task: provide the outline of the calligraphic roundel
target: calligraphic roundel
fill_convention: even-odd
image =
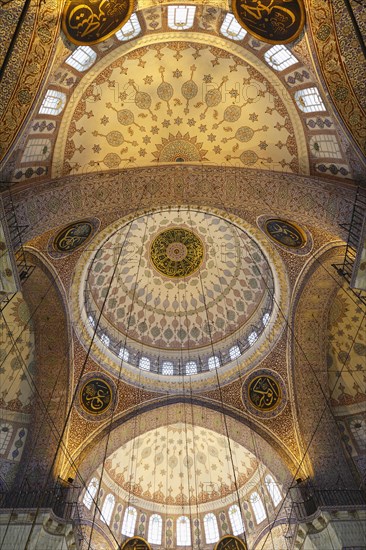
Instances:
[[[91,222],[86,220],[73,223],[63,228],[56,236],[54,240],[53,246],[56,251],[62,253],[71,252],[75,250],[84,244],[90,237],[93,231],[93,226]]]
[[[109,384],[104,379],[98,378],[93,378],[84,383],[80,392],[80,402],[83,410],[90,414],[97,415],[104,413],[110,407],[112,400],[112,390]]]
[[[129,539],[122,545],[121,550],[128,550],[132,549],[137,550],[151,550],[151,548],[149,544],[142,538],[137,536]]]
[[[286,220],[276,219],[271,219],[266,222],[265,226],[265,230],[268,235],[275,241],[285,247],[295,249],[302,248],[306,243],[306,236],[304,231],[298,226]]]
[[[288,43],[296,39],[302,31],[305,21],[305,12],[303,0],[233,0],[232,6],[234,14],[240,25],[244,28],[251,34],[262,41],[272,44],[283,44]]]
[[[234,536],[228,535],[223,537],[222,537],[218,543],[216,545],[214,550],[248,550],[248,548],[245,542]]]
[[[127,21],[130,17],[133,10],[133,0],[83,0],[83,2],[76,0],[66,0],[62,17],[62,29],[68,39],[73,43],[79,45],[92,45],[104,41],[120,29]]]

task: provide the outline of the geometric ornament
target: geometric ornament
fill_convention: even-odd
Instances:
[[[281,401],[281,389],[278,383],[272,376],[266,375],[261,375],[253,378],[250,382],[248,388],[248,397],[253,407],[258,410],[265,412],[271,411],[278,407]]]
[[[90,45],[95,44],[107,39],[114,34],[127,22],[133,10],[133,0],[84,0],[81,2],[78,0],[66,0],[62,16],[62,29],[67,38],[73,43],[79,45]]]
[[[288,221],[279,219],[270,219],[266,221],[264,229],[269,236],[276,242],[288,248],[297,249],[303,247],[306,243],[306,236],[304,231],[298,226]]]
[[[248,550],[247,544],[243,541],[235,536],[234,536],[229,535],[222,537],[215,547],[214,550]]]
[[[258,0],[233,0],[232,5],[234,14],[240,25],[244,28],[252,35],[262,41],[272,44],[284,44],[292,41],[296,39],[302,31],[305,21],[305,12],[303,0],[264,0],[263,2]]]
[[[151,547],[143,538],[136,536],[134,537],[129,539],[121,546],[121,550],[128,550],[132,549],[137,550],[151,550]]]
[[[93,378],[86,381],[82,387],[79,395],[80,399],[80,403],[84,411],[93,415],[98,415],[103,413],[110,407],[112,400],[112,391],[111,387],[104,379],[98,378]]]

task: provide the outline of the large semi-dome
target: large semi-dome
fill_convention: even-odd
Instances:
[[[79,309],[83,322],[83,338],[86,344],[96,330],[95,352],[114,362],[114,368],[126,372],[132,367],[141,368],[146,374],[164,377],[199,376],[229,364],[241,362],[243,357],[257,348],[262,334],[274,321],[275,294],[280,295],[277,273],[272,251],[266,250],[258,240],[266,240],[257,229],[247,227],[230,215],[198,208],[174,207],[151,212],[143,212],[119,221],[102,232],[91,253],[86,251],[80,260],[74,287],[82,287]]]

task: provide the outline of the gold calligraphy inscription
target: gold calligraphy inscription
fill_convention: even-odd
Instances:
[[[138,537],[133,537],[125,542],[121,548],[121,550],[127,550],[131,549],[138,550],[151,550],[151,548],[147,542],[142,538]]]
[[[267,412],[273,410],[280,404],[281,398],[281,390],[279,385],[275,379],[267,375],[262,375],[254,378],[250,383],[248,389],[248,397],[254,407],[261,411]]]
[[[175,227],[166,230],[162,232],[153,240],[150,251],[151,260],[154,266],[159,272],[168,277],[176,278],[180,278],[189,276],[199,269],[204,257],[204,247],[200,238],[191,231],[184,228]]]
[[[305,22],[305,12],[303,0],[233,0],[232,6],[235,15],[239,23],[250,33],[257,38],[268,43],[279,44],[287,43],[296,39],[302,30]]]
[[[265,226],[265,230],[268,235],[274,240],[283,245],[290,248],[300,248],[304,246],[306,242],[306,237],[304,232],[302,229],[287,221],[278,219],[271,219],[266,222]]]
[[[121,28],[128,21],[133,9],[133,0],[84,0],[81,2],[77,0],[66,0],[62,18],[62,30],[70,41],[78,45],[89,45],[98,43],[108,38]]]
[[[87,381],[83,386],[80,393],[80,401],[83,408],[88,413],[96,415],[103,413],[109,408],[112,400],[112,392],[111,388],[104,379],[95,378]]]
[[[245,542],[235,536],[227,535],[220,539],[220,540],[216,545],[214,550],[247,550],[247,546]]]
[[[57,235],[54,240],[54,249],[60,252],[69,252],[73,251],[83,245],[88,238],[91,234],[93,228],[91,223],[85,221],[81,221],[70,225],[61,230]]]

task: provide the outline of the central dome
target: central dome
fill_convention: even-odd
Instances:
[[[131,367],[137,367],[145,371],[147,378],[158,375],[161,383],[167,382],[166,375],[170,375],[172,385],[183,373],[199,380],[200,375],[231,364],[232,369],[255,353],[255,362],[270,344],[260,337],[270,321],[273,328],[277,316],[273,314],[275,282],[278,278],[278,257],[268,246],[266,237],[258,230],[229,214],[200,207],[167,207],[155,211],[136,213],[114,223],[103,231],[94,239],[92,253],[86,249],[80,259],[74,280],[74,295],[81,310],[75,319],[82,340],[87,344],[96,330],[92,351],[107,368],[119,372],[119,376],[132,376],[135,383],[140,383],[141,374],[134,376]]]

